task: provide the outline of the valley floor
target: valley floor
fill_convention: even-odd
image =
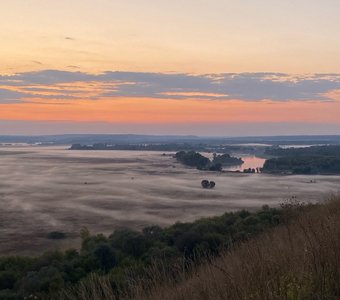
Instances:
[[[67,147],[28,147],[0,147],[0,254],[38,254],[46,250],[76,247],[80,245],[79,230],[85,226],[93,233],[111,233],[115,228],[125,227],[140,229],[148,225],[157,224],[165,227],[178,221],[192,221],[204,216],[219,215],[226,211],[233,211],[241,209],[256,210],[265,204],[275,207],[288,198],[296,198],[300,201],[316,201],[329,198],[330,194],[337,194],[340,189],[340,176],[277,176],[261,174],[248,174],[204,172],[182,166],[170,155],[163,155],[159,152],[119,151],[67,151]],[[212,190],[202,190],[200,183],[203,178],[216,181],[216,188]],[[47,239],[46,235],[53,231],[65,232],[67,238],[59,241]]]

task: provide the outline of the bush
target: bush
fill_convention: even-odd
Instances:
[[[122,251],[124,254],[129,255],[135,257],[139,257],[145,252],[148,247],[148,243],[149,244],[147,240],[143,234],[135,231],[126,229],[127,230],[119,230],[114,232],[110,237],[111,242],[113,247],[114,247]]]
[[[53,232],[49,232],[47,235],[47,238],[50,239],[64,239],[66,238],[66,234],[62,232],[56,231],[51,231]]]

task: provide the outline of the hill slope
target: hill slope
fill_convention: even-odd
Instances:
[[[242,244],[218,258],[204,264],[194,272],[184,277],[182,282],[176,283],[172,281],[156,284],[150,293],[139,291],[138,299],[177,299],[203,299],[207,300],[228,299],[340,299],[340,199],[329,202],[325,205],[321,205],[301,214],[294,222],[278,227]]]
[[[287,204],[284,208],[287,214],[288,221],[249,240],[233,247],[228,251],[223,252],[221,256],[209,259],[198,266],[193,266],[174,265],[171,269],[155,267],[149,270],[149,275],[131,277],[128,290],[118,296],[114,296],[110,277],[94,275],[83,282],[75,289],[67,291],[57,299],[106,299],[177,300],[195,299],[199,300],[256,299],[284,299],[288,300],[303,299],[340,299],[340,199],[334,199],[325,204],[309,207]]]

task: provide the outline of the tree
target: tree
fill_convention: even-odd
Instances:
[[[202,180],[201,182],[201,186],[206,189],[210,187],[210,182],[207,180]]]
[[[112,242],[113,247],[118,249],[120,250],[125,254],[136,257],[139,257],[144,254],[149,244],[145,236],[142,234],[132,230],[126,229],[124,230],[118,230],[113,233],[110,237],[110,239]]]
[[[100,264],[102,270],[106,271],[107,272],[117,264],[117,261],[115,253],[110,247],[108,244],[100,244],[98,245],[97,245],[95,250],[94,252],[95,256],[98,260]]]
[[[187,255],[189,255],[193,254],[193,251],[196,245],[198,245],[201,240],[201,238],[199,234],[198,233],[189,231],[184,233],[177,238],[175,242],[175,245],[177,249]]]

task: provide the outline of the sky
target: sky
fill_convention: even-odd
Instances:
[[[131,0],[127,1],[117,0],[1,0],[0,8],[0,134],[122,133],[219,135],[224,136],[247,135],[340,134],[340,0],[288,0],[284,1],[262,0]]]

